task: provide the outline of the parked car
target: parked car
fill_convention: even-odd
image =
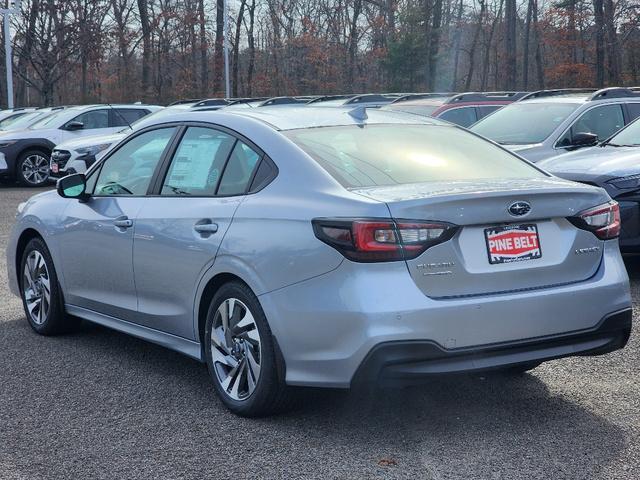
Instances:
[[[62,110],[67,107],[61,106],[57,107],[50,107],[34,109],[15,115],[0,120],[0,134],[5,134],[8,132],[26,129],[37,122]]]
[[[464,127],[468,127],[487,115],[525,96],[528,92],[469,92],[471,93],[453,94],[445,93],[441,94],[409,95],[400,98],[382,108],[438,118]]]
[[[613,136],[597,146],[583,149],[541,161],[538,165],[553,174],[563,178],[600,187],[606,190],[611,197],[619,203],[622,226],[619,240],[621,249],[625,253],[640,253],[640,121],[636,120]]]
[[[444,121],[371,109],[364,119],[359,108],[351,115],[341,109],[295,107],[183,113],[164,117],[125,138],[86,173],[60,178],[55,191],[41,193],[20,206],[7,246],[10,289],[22,298],[28,322],[37,333],[51,335],[71,328],[78,317],[164,345],[206,363],[218,396],[233,411],[242,415],[263,415],[287,406],[294,386],[345,388],[366,381],[395,385],[412,384],[439,374],[500,369],[521,373],[547,360],[576,355],[599,355],[625,346],[631,329],[631,300],[627,274],[618,248],[619,208],[602,189],[555,178],[492,143]]]
[[[331,96],[321,97],[307,102],[308,105],[314,107],[354,107],[363,105],[367,107],[380,107],[389,104],[400,96],[397,94],[359,94],[361,95],[345,96]]]
[[[50,174],[49,159],[54,146],[68,140],[90,135],[114,133],[129,123],[161,107],[142,105],[92,105],[69,107],[47,116],[33,124],[27,129],[0,136],[0,177],[18,180],[22,185],[32,187],[44,185],[48,180]]]
[[[170,107],[158,108],[152,113],[133,122],[128,126],[114,134],[83,137],[59,144],[53,150],[50,161],[51,177],[60,177],[75,173],[83,173],[98,160],[113,146],[128,135],[131,131],[137,128],[143,128],[149,122],[157,121],[161,116],[175,114],[176,112],[189,110],[196,111],[213,111],[226,106],[214,100],[218,99],[209,99],[194,103],[176,103]]]
[[[599,90],[548,90],[531,93],[520,100],[482,119],[471,127],[472,131],[499,143],[529,160],[535,162],[577,149],[594,145],[610,136],[640,115],[640,91],[634,89],[613,87]]]

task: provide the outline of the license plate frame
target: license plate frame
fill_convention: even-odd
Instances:
[[[516,224],[498,225],[484,229],[485,244],[489,263],[495,265],[541,259],[542,253],[538,229],[536,223],[527,223],[525,224]],[[499,244],[496,240],[500,240]]]

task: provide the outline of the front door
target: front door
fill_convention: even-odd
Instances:
[[[135,230],[135,220],[146,199],[146,195],[154,173],[175,131],[173,126],[146,132],[134,137],[117,149],[87,180],[87,190],[92,196],[85,202],[71,200],[63,215],[63,233],[59,236],[65,286],[65,302],[101,313],[130,321],[136,320],[137,304],[133,267],[133,238]]]

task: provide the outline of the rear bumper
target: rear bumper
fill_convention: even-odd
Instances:
[[[286,382],[291,385],[348,388],[368,355],[378,346],[393,343],[408,345],[416,342],[439,346],[442,351],[469,352],[491,345],[513,345],[523,341],[535,342],[543,338],[558,338],[573,332],[584,333],[597,328],[602,320],[613,312],[620,312],[632,307],[627,273],[616,241],[606,241],[602,261],[597,273],[590,279],[569,285],[466,298],[435,300],[424,295],[400,262],[360,264],[345,261],[337,268],[323,275],[258,296],[272,330],[278,341],[286,367]],[[503,357],[502,364],[509,364],[509,360]]]
[[[484,371],[572,356],[599,355],[623,348],[629,339],[632,325],[632,312],[630,308],[607,316],[594,328],[582,331],[517,342],[510,342],[471,348],[448,350],[434,342],[426,341],[392,342],[376,345],[369,353],[354,376],[353,384],[372,382],[387,386],[400,386],[416,384],[437,375]]]

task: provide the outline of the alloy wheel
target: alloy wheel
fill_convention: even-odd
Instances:
[[[23,293],[28,312],[33,322],[37,325],[42,325],[47,318],[50,307],[51,295],[49,274],[45,260],[41,253],[36,250],[32,250],[28,255],[24,266],[23,277]]]
[[[235,298],[228,298],[221,303],[214,316],[211,334],[210,344],[213,368],[220,386],[230,398],[237,401],[244,400],[251,396],[255,390],[260,376],[261,366],[261,338],[252,313],[243,302]]]
[[[50,177],[49,163],[48,159],[42,155],[38,154],[32,154],[27,156],[22,163],[21,168],[23,178],[29,183],[34,185],[38,185],[46,181]]]

